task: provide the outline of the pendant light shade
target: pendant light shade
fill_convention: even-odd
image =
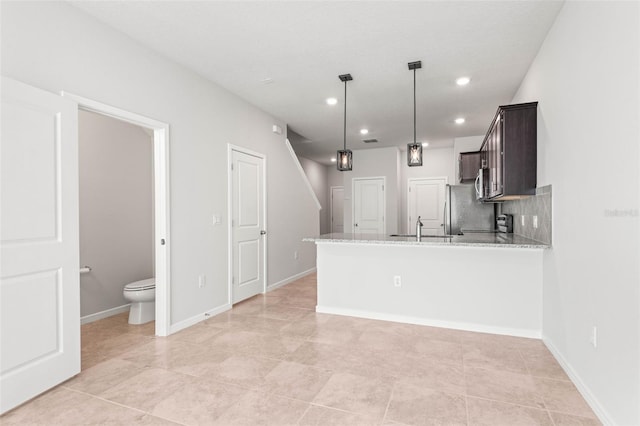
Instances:
[[[347,96],[347,82],[353,80],[352,76],[349,74],[345,74],[343,75],[339,75],[339,79],[344,83],[344,122],[343,145],[343,150],[337,150],[337,169],[340,171],[352,171],[352,151],[346,149],[346,118]]]
[[[413,120],[413,131],[414,139],[413,143],[407,144],[407,158],[408,166],[412,167],[415,166],[422,166],[423,163],[422,158],[422,144],[417,143],[416,136],[416,70],[421,68],[421,61],[416,61],[408,63],[409,70],[413,70],[413,113],[414,111]]]
[[[414,144],[408,144],[407,150],[408,156],[408,166],[422,166],[422,144],[412,143]]]
[[[339,171],[352,171],[352,150],[338,150],[338,156],[337,167]]]

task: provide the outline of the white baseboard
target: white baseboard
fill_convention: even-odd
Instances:
[[[557,348],[547,338],[543,337],[543,342],[569,377],[580,393],[599,419],[604,425],[614,425],[616,424],[607,411],[600,403],[580,377],[574,370],[569,362],[565,359]]]
[[[214,316],[229,310],[232,308],[232,304],[225,304],[210,310],[187,319],[174,324],[170,325],[169,330],[169,335],[173,334],[177,332]]]
[[[307,270],[280,281],[267,287],[267,292],[270,291],[274,290],[285,285],[295,281],[306,276],[316,272],[316,267]]]
[[[421,325],[452,329],[503,335],[541,339],[541,330],[518,329],[502,327],[489,326],[481,324],[459,322],[436,320],[425,318],[414,317],[374,312],[321,306],[316,306],[316,312],[323,313],[356,317],[379,320]]]
[[[81,317],[80,319],[81,325],[87,324],[92,322],[112,316],[125,312],[128,312],[130,308],[130,304],[124,305],[109,309],[99,312]]]

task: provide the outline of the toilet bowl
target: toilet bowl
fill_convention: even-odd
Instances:
[[[131,302],[128,324],[143,324],[155,320],[155,278],[151,278],[130,283],[125,286],[123,292],[124,298]]]

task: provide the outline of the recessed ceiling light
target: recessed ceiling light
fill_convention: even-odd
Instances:
[[[330,105],[336,105],[338,101],[337,100],[336,98],[327,98],[326,101],[327,104]]]
[[[456,118],[455,121],[456,124],[461,124],[465,123],[465,119],[461,117],[460,118]]]
[[[336,162],[336,158],[331,158],[331,162]]]
[[[429,146],[429,143],[427,142],[422,142],[422,146],[425,147]]]
[[[468,77],[461,77],[456,80],[456,84],[460,86],[464,86],[470,83],[470,78]]]
[[[360,133],[363,135],[365,135],[369,133],[368,129],[364,128],[360,130]]]

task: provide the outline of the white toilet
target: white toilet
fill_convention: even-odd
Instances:
[[[155,278],[151,278],[130,283],[125,286],[123,292],[124,298],[131,302],[128,324],[143,324],[155,320]]]

